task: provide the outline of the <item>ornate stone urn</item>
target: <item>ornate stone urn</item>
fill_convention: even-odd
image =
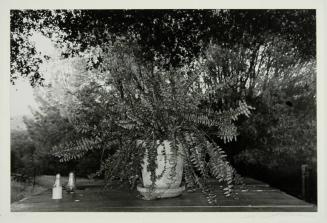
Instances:
[[[178,145],[178,151],[174,152],[170,145],[170,141],[166,140],[160,142],[158,139],[157,144],[157,156],[156,163],[157,161],[156,175],[156,179],[153,186],[151,179],[151,172],[147,170],[148,161],[147,150],[145,154],[142,166],[142,175],[143,185],[138,185],[137,189],[145,200],[151,200],[159,198],[166,198],[180,196],[185,189],[185,186],[181,186],[182,177],[183,173],[183,151],[180,145]],[[137,144],[142,144],[143,140],[138,140]]]

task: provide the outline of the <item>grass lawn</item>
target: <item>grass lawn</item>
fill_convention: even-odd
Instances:
[[[36,184],[33,188],[33,186],[31,183],[27,183],[15,181],[16,180],[11,180],[11,203],[22,199],[29,196],[40,193],[46,190],[47,188],[44,187]]]

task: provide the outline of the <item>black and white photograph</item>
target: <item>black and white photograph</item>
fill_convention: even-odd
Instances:
[[[145,9],[120,8],[82,9],[76,8],[10,9],[10,76],[9,80],[10,128],[10,212],[199,212],[317,212],[319,208],[317,138],[317,10],[312,8],[286,9],[229,9],[223,8],[201,9]]]

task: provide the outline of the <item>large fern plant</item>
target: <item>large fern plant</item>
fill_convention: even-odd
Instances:
[[[101,167],[97,174],[104,174],[108,187],[117,180],[128,183],[133,186],[138,182],[142,162],[146,149],[149,162],[147,169],[151,172],[151,178],[154,182],[158,176],[155,175],[157,150],[154,143],[158,140],[170,140],[172,148],[177,152],[177,144],[181,144],[184,151],[184,178],[185,184],[189,191],[200,189],[206,194],[210,204],[215,202],[215,196],[208,180],[215,178],[224,185],[223,189],[226,196],[230,196],[236,175],[235,171],[226,158],[225,151],[211,139],[213,135],[225,142],[236,140],[237,128],[233,122],[241,115],[249,116],[251,107],[243,101],[238,101],[236,108],[222,109],[216,109],[220,99],[217,93],[221,86],[210,84],[204,58],[200,58],[192,63],[179,68],[161,69],[159,57],[146,64],[140,63],[138,46],[117,44],[108,47],[92,49],[89,57],[83,59],[79,66],[78,78],[74,80],[75,88],[68,90],[73,99],[69,106],[66,106],[68,117],[75,127],[78,137],[55,146],[53,153],[63,161],[79,158],[93,150],[99,149],[105,151],[110,149],[109,155],[101,160]],[[97,63],[98,59],[102,61],[96,70],[87,71],[87,63]],[[209,134],[205,131],[208,127],[217,130],[214,134]],[[146,146],[140,146],[135,142],[142,138]],[[75,83],[78,79],[81,85]]]

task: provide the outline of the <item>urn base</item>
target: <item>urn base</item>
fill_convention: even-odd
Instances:
[[[144,200],[152,200],[162,198],[167,198],[176,197],[182,194],[182,193],[185,189],[185,186],[183,186],[175,188],[155,188],[143,187],[139,185],[137,187],[138,192],[142,195]]]

